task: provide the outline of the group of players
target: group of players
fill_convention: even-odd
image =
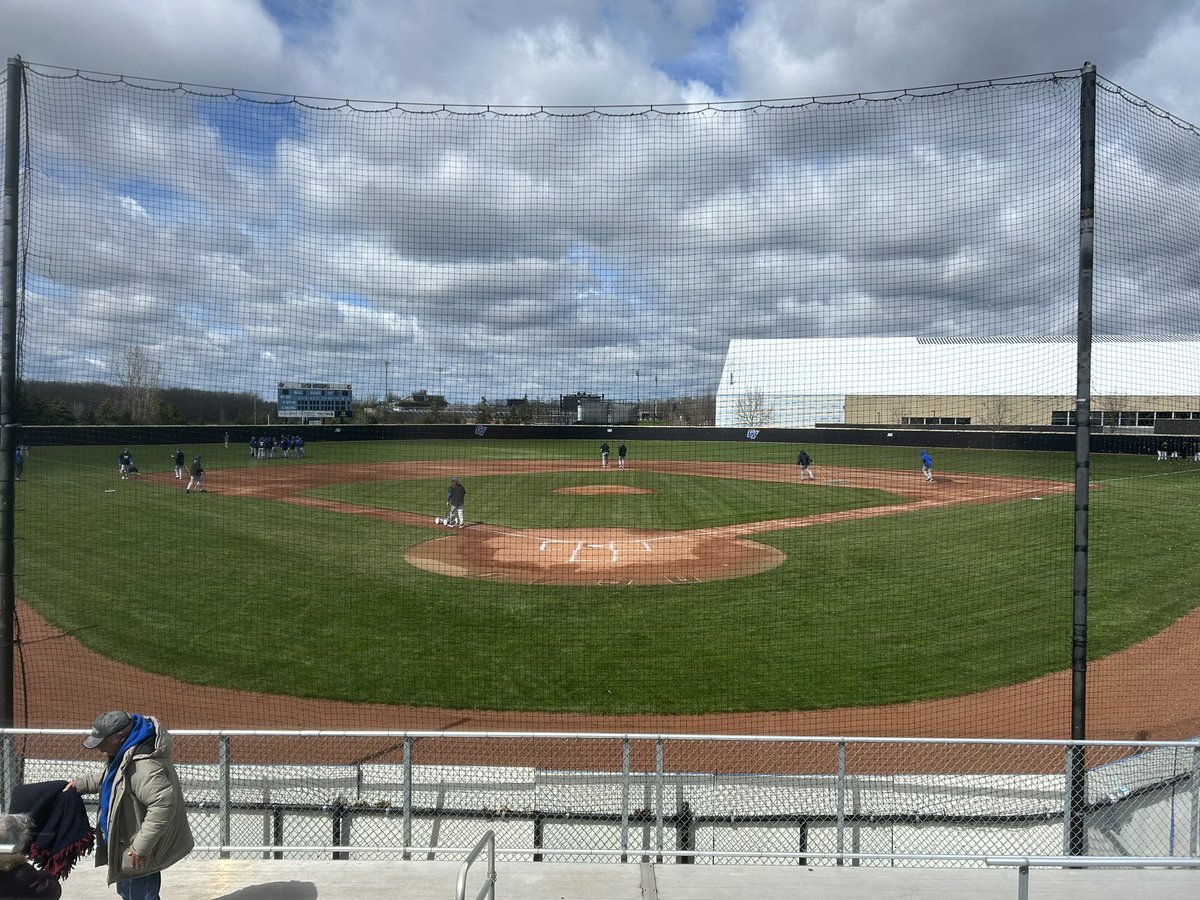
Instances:
[[[610,448],[609,443],[605,442],[600,446],[601,468],[609,468]],[[627,447],[622,441],[617,449],[618,461],[618,468],[624,469],[627,455]]]
[[[465,502],[466,490],[457,476],[453,476],[448,490],[446,501],[449,506],[448,515],[435,517],[435,524],[453,528],[465,527],[463,507]],[[804,449],[800,449],[797,456],[797,464],[800,470],[800,481],[807,479],[816,482],[813,459]],[[922,450],[921,455],[922,474],[927,482],[933,482],[933,457],[927,450]],[[601,468],[608,468],[611,450],[610,445],[604,441],[600,446]],[[621,442],[618,448],[618,467],[624,470],[628,451],[625,443]]]
[[[201,454],[196,454],[188,470],[189,479],[185,491],[190,493],[194,490],[201,492],[208,492],[204,485],[204,470]],[[176,480],[182,480],[185,470],[184,465],[185,455],[181,449],[176,448],[172,458],[174,464]]]
[[[202,462],[202,456],[198,453],[193,459],[189,467],[185,467],[186,456],[181,448],[176,448],[170,458],[174,466],[175,480],[182,480],[185,473],[189,476],[186,492],[207,492],[203,482],[205,469]],[[118,467],[118,476],[123,480],[127,480],[139,472],[129,448],[125,446],[117,457]]]
[[[300,459],[305,457],[305,447],[303,438],[299,435],[264,435],[262,436],[252,436],[249,441],[250,457],[256,459],[292,458]]]
[[[446,501],[449,507],[449,512],[444,516],[435,517],[435,524],[452,528],[465,528],[464,509],[466,490],[458,476],[453,476],[447,492]],[[628,450],[624,442],[620,442],[617,450],[618,468],[625,469]],[[608,468],[611,449],[609,443],[605,442],[600,446],[601,468]]]
[[[297,458],[303,458],[303,440],[299,436],[261,437],[250,438],[250,457],[262,459],[268,451],[273,458],[281,450],[285,459],[292,453]],[[435,524],[453,528],[465,528],[464,510],[466,490],[458,476],[453,476],[445,498],[449,508],[447,515],[435,517]],[[203,483],[204,471],[201,455],[197,453],[187,471],[189,476],[186,491],[208,492]],[[804,449],[800,449],[797,458],[801,482],[807,478],[815,482],[814,463],[811,457]],[[124,448],[118,458],[118,473],[123,480],[138,472],[128,448]],[[185,472],[185,454],[177,447],[172,457],[176,480],[182,480]],[[933,482],[933,458],[926,449],[921,452],[922,474],[927,482]],[[600,449],[602,468],[608,468],[611,449],[608,442],[603,442]],[[622,441],[618,448],[618,468],[625,468],[628,449]]]
[[[814,464],[812,458],[804,449],[800,449],[797,458],[797,464],[800,468],[800,481],[803,482],[806,477],[814,482],[816,478],[813,470]],[[926,482],[934,482],[933,467],[933,459],[928,450],[922,450],[920,455],[922,470],[922,474]]]

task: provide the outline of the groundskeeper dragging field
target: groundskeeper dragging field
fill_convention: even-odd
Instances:
[[[443,524],[449,527],[464,527],[465,523],[463,510],[466,491],[458,476],[453,476],[447,494],[447,502],[450,508],[448,514],[435,520],[436,524]]]

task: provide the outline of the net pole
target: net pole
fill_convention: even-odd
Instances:
[[[23,65],[19,57],[10,57],[7,63],[7,79],[5,152],[3,176],[3,295],[0,310],[0,443],[0,680],[0,727],[12,727],[14,720],[15,696],[14,638],[15,632],[14,545],[14,451],[18,440],[16,356],[17,309],[18,191],[19,177],[21,92]]]
[[[1096,66],[1086,62],[1082,69],[1080,115],[1080,204],[1077,339],[1076,439],[1072,655],[1071,710],[1071,740],[1086,740],[1087,598],[1088,576],[1088,529],[1090,470],[1091,361],[1093,328],[1094,207],[1096,123]],[[1086,855],[1086,830],[1083,816],[1086,803],[1086,769],[1083,746],[1073,745],[1072,754],[1068,849],[1072,855]]]

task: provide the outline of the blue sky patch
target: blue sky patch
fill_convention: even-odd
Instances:
[[[338,292],[329,295],[332,302],[338,305],[344,304],[359,308],[371,309],[375,306],[370,300],[363,295],[356,293],[348,293]]]
[[[247,102],[245,94],[236,98],[201,98],[196,103],[196,116],[219,133],[221,144],[245,161],[252,163],[256,168],[269,169],[274,165],[275,149],[280,140],[288,138],[301,139],[304,133],[299,106],[286,98],[269,98]]]

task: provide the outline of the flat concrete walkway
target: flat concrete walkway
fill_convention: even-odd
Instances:
[[[707,900],[820,898],[824,900],[914,900],[969,897],[973,900],[1017,900],[1019,875],[1016,869],[863,868],[622,864],[504,863],[497,864],[496,900]],[[450,900],[454,897],[460,863],[436,861],[389,861],[185,860],[163,874],[163,900],[393,900]],[[1194,900],[1200,896],[1200,870],[1084,870],[1034,869],[1029,874],[1029,900],[1128,900],[1135,897],[1152,897],[1156,900]],[[62,885],[65,900],[90,900],[117,896],[115,888],[105,888],[104,873],[85,860]],[[467,899],[474,900],[482,885],[487,860],[478,860],[470,870]]]

